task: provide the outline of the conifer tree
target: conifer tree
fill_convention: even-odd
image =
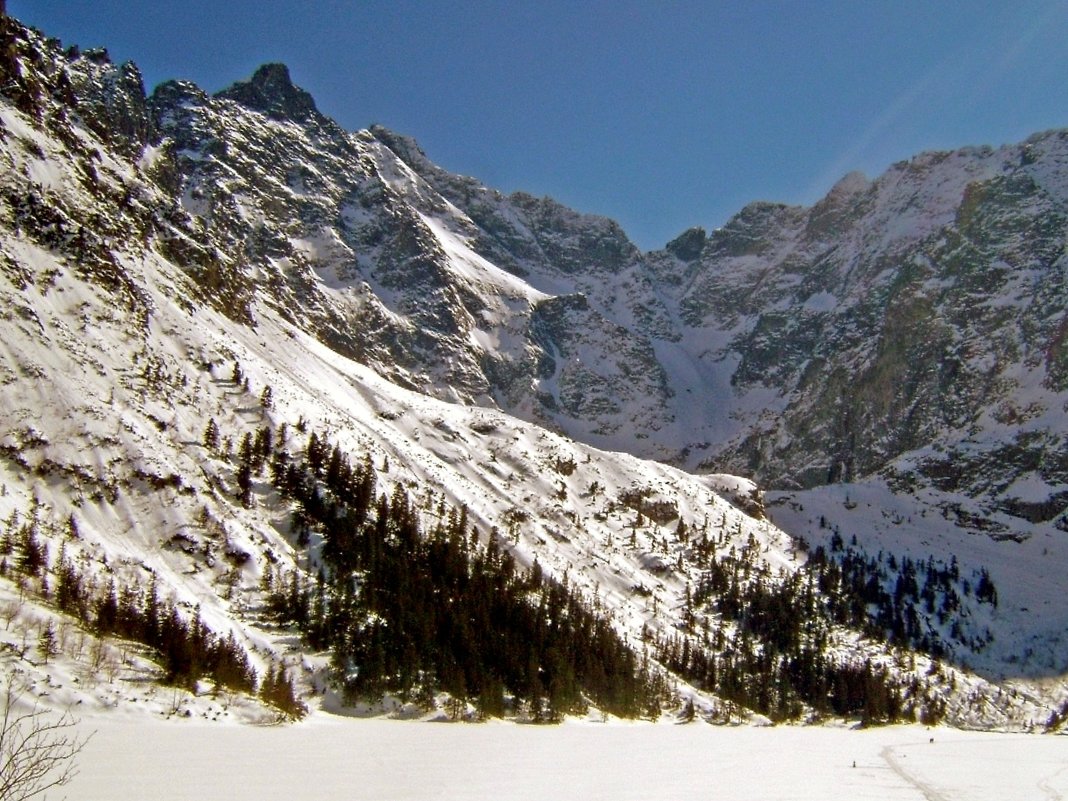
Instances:
[[[59,652],[58,639],[53,621],[49,620],[39,636],[37,645],[39,654],[44,664],[48,664]]]
[[[38,538],[38,525],[36,520],[30,520],[23,528],[23,535],[21,545],[21,555],[19,561],[19,568],[26,574],[32,576],[38,576],[47,562],[47,546],[42,544]]]
[[[210,418],[205,428],[203,439],[203,445],[212,455],[218,452],[220,441],[220,434],[217,423],[214,418]]]

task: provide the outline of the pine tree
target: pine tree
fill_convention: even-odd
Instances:
[[[97,598],[95,604],[93,625],[98,635],[106,634],[116,630],[118,620],[119,606],[114,579],[109,584],[108,591]]]
[[[220,433],[216,422],[214,418],[210,418],[205,428],[203,439],[203,445],[212,455],[218,452],[220,441]]]
[[[242,461],[239,465],[237,475],[238,491],[238,497],[243,507],[247,508],[251,508],[252,504],[253,474],[251,462]]]
[[[263,702],[277,709],[287,716],[297,718],[303,717],[307,712],[307,707],[296,697],[296,693],[291,680],[282,666],[270,665],[266,672],[260,690],[260,697]]]
[[[33,576],[39,575],[42,569],[47,564],[47,546],[41,544],[37,536],[37,523],[35,519],[24,526],[21,547],[22,552],[18,563],[19,567],[25,574]]]
[[[65,554],[61,556],[56,573],[56,587],[55,596],[56,604],[60,610],[77,616],[83,619],[86,615],[86,601],[81,578]]]
[[[242,505],[246,508],[251,508],[252,501],[253,478],[255,471],[254,448],[251,434],[246,432],[241,441],[238,456],[238,462],[237,481],[239,490],[238,497]]]
[[[47,624],[39,636],[37,645],[39,654],[44,664],[48,664],[51,659],[58,655],[59,651],[58,639],[53,621],[49,620]]]

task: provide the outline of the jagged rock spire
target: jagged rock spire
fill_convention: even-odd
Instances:
[[[320,116],[313,97],[306,91],[293,85],[287,65],[279,63],[271,63],[260,66],[248,81],[238,81],[215,96],[232,100],[275,119],[303,122]]]

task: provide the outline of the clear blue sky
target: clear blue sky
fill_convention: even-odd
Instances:
[[[70,45],[106,45],[114,58],[138,63],[149,87],[169,78],[191,79],[212,93],[249,74],[264,61],[286,62],[296,83],[312,93],[320,109],[351,130],[378,123],[415,137],[433,160],[451,171],[469,174],[498,189],[547,194],[579,210],[613,216],[644,249],[659,247],[689,226],[718,227],[750,200],[812,203],[850,169],[876,175],[892,163],[925,149],[1018,141],[1035,131],[1068,126],[1068,0],[837,0],[661,2],[594,2],[543,0],[462,2],[233,0],[8,0],[9,13]]]

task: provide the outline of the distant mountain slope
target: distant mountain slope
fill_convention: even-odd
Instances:
[[[159,130],[173,140],[184,205],[258,272],[253,279],[288,314],[313,326],[326,343],[425,393],[498,408],[591,442],[689,466],[750,474],[771,486],[812,486],[886,471],[985,499],[986,506],[1033,520],[1057,518],[1067,499],[1062,425],[1066,375],[1063,351],[1066,140],[1056,131],[1019,145],[924,154],[872,181],[851,174],[810,210],[755,203],[711,235],[694,229],[660,252],[642,255],[613,223],[521,194],[508,197],[434,166],[413,141],[380,128],[349,135],[321,115],[280,65],[269,66],[212,99],[190,86],[164,84],[149,101]],[[1011,485],[1023,473],[1037,475],[1050,489],[1040,500],[1016,496]]]
[[[873,183],[850,175],[813,209],[752,206],[709,238],[700,255],[688,261],[680,305],[689,321],[732,331],[731,343],[720,354],[737,361],[730,378],[738,393],[772,388],[777,399],[766,408],[779,412],[740,436],[713,461],[762,476],[766,481],[806,486],[856,478],[885,470],[924,477],[942,488],[966,491],[1030,519],[1052,519],[1064,509],[1064,407],[1068,398],[1062,341],[1066,317],[1065,250],[1068,137],[1060,131],[1036,136],[1022,145],[927,154],[897,165]],[[1041,510],[1013,497],[1010,484],[1027,471],[1036,471],[1050,487],[1050,504]]]
[[[576,214],[547,200],[502,197],[471,182],[453,178],[452,190],[478,194],[485,222],[498,228],[488,232],[438,189],[447,179],[423,160],[413,143],[379,128],[350,135],[317,113],[311,100],[293,86],[283,65],[269,65],[212,99],[188,84],[166,83],[149,99],[160,131],[171,140],[185,208],[200,217],[242,262],[257,266],[251,280],[291,319],[314,330],[330,346],[368,364],[402,384],[442,398],[498,407],[532,420],[613,435],[637,416],[659,426],[670,391],[648,336],[586,301],[592,272],[610,274],[640,266],[640,255],[613,222]],[[396,153],[393,146],[430,176],[428,180]],[[286,103],[291,96],[304,98],[294,112]]]

